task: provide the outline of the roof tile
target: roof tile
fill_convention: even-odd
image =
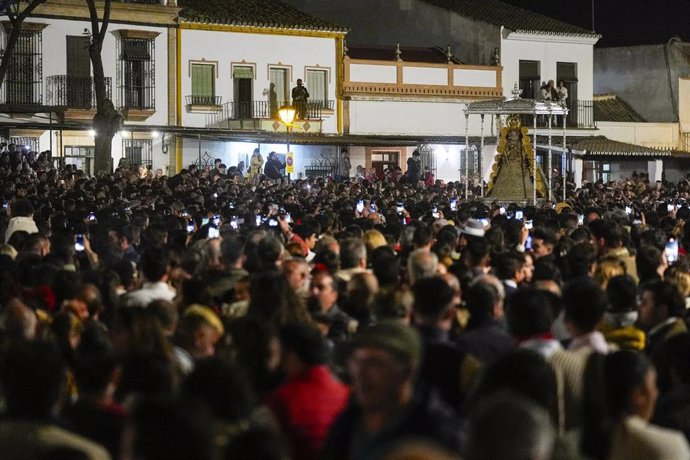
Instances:
[[[321,19],[303,12],[280,0],[179,0],[178,5],[182,7],[180,14],[181,19],[186,22],[220,24],[266,28],[274,28],[308,30],[331,32],[347,32],[347,28]]]
[[[624,101],[615,95],[594,95],[594,120],[606,122],[645,122],[646,120]]]
[[[573,25],[496,0],[421,0],[427,3],[481,21],[498,26],[503,26],[511,30],[519,32],[538,32],[562,35],[599,36],[595,32]]]

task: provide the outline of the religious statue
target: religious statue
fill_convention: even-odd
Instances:
[[[534,155],[526,127],[522,127],[519,117],[515,115],[510,115],[507,120],[507,126],[502,128],[498,146],[487,190],[487,197],[498,200],[515,201],[522,201],[531,199],[533,195],[533,183],[535,176],[533,169]],[[547,195],[546,182],[542,171],[537,166],[537,196],[542,198]]]

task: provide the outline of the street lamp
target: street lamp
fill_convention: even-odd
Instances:
[[[294,122],[296,115],[296,108],[291,105],[284,105],[278,110],[278,114],[281,121],[286,125],[287,137],[287,149],[286,162],[289,158],[290,146],[290,132]],[[287,175],[288,179],[288,183],[290,183],[290,174],[288,171]]]

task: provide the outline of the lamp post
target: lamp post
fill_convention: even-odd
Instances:
[[[291,105],[286,105],[281,107],[278,111],[279,117],[282,123],[286,124],[287,138],[287,146],[286,163],[289,157],[290,147],[290,132],[293,126],[296,114],[296,109]],[[288,171],[287,176],[289,184],[290,182],[290,174]]]

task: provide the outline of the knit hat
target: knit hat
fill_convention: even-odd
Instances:
[[[483,237],[485,236],[484,226],[480,220],[474,219],[468,219],[464,225],[460,224],[458,228],[460,232],[470,236]]]
[[[420,362],[422,354],[422,342],[420,336],[416,330],[397,321],[381,321],[362,330],[353,338],[351,352],[358,348],[367,347],[382,349],[411,364],[416,367]]]

